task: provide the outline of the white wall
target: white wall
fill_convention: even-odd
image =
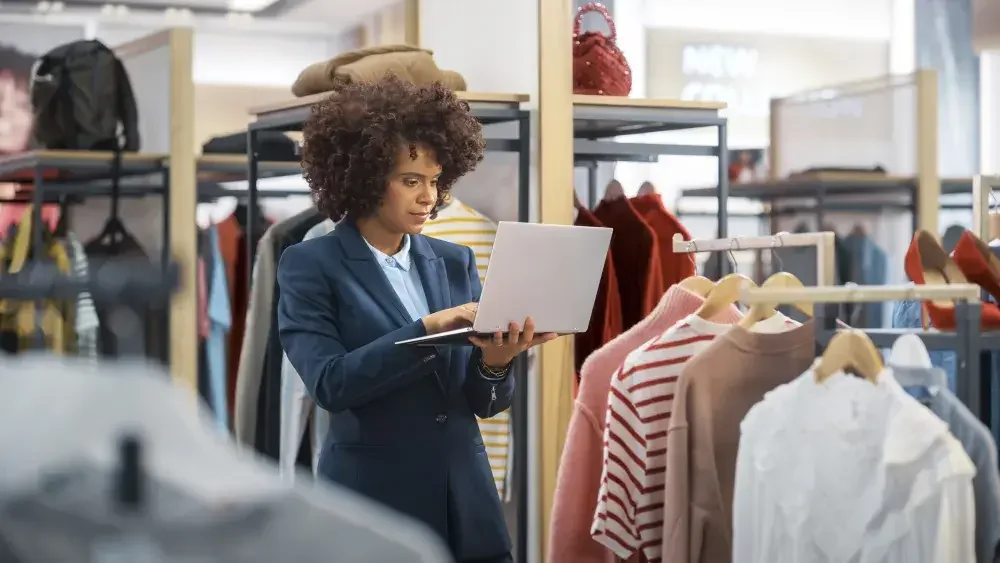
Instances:
[[[643,0],[615,0],[614,9],[620,46],[633,70],[633,96],[644,97],[648,94],[648,66],[657,63],[655,50],[650,50],[647,39],[652,29],[704,31],[716,36],[730,34],[734,36],[761,35],[808,37],[888,43],[893,36],[893,2],[910,2],[914,0],[843,0],[836,2],[824,0]],[[679,187],[714,184],[717,180],[713,158],[671,158],[653,164],[619,163],[614,173],[628,192],[634,192],[642,181],[653,179],[668,205],[672,205]],[[706,130],[702,132],[653,135],[649,139],[658,139],[662,142],[688,142],[696,144],[715,144],[715,132]],[[767,142],[766,134],[740,144],[740,132],[730,130],[730,143],[739,146],[759,146]],[[912,38],[909,52],[912,61]]]
[[[642,2],[646,8],[644,20],[649,28],[672,28],[806,36],[869,39],[889,39],[892,18],[890,6],[891,0],[647,0],[626,0]]]
[[[196,29],[194,49],[194,80],[196,84],[276,86],[290,87],[302,69],[312,63],[331,57],[341,50],[337,34],[273,32],[232,29]],[[156,29],[144,25],[103,23],[95,27],[95,36],[111,47],[154,33]]]
[[[985,51],[980,53],[980,117],[981,121],[980,134],[980,172],[984,174],[1000,174],[1000,113],[997,109],[1000,105],[1000,51]]]

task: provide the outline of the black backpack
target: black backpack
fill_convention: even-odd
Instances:
[[[81,40],[62,45],[42,56],[36,61],[32,74],[30,91],[35,121],[34,140],[37,147],[48,149],[123,151],[138,151],[140,146],[137,108],[133,90],[123,64],[108,47],[96,40]]]

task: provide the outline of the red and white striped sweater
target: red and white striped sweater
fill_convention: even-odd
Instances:
[[[667,435],[677,381],[685,363],[718,336],[730,329],[731,325],[715,323],[690,314],[660,336],[649,341],[628,356],[611,382],[604,439],[604,454],[600,491],[591,531],[593,538],[624,560],[640,551],[649,563],[660,563],[661,556]],[[752,330],[756,332],[782,332],[799,324],[779,314],[756,324]]]

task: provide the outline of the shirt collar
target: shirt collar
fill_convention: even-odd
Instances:
[[[411,264],[410,252],[411,244],[409,235],[404,235],[402,246],[394,255],[390,256],[379,250],[373,246],[366,240],[362,237],[374,256],[381,266],[389,265],[392,261],[394,266],[397,266],[404,271],[409,271]]]

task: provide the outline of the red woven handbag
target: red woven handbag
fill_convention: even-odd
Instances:
[[[597,2],[585,5],[579,9],[574,21],[573,38],[573,66],[574,94],[582,94],[619,96],[627,96],[630,92],[632,84],[631,70],[624,56],[616,45],[616,28],[613,20],[605,7]],[[609,34],[605,35],[598,31],[589,31],[581,33],[581,22],[583,15],[589,12],[596,12],[602,15],[609,28]]]

